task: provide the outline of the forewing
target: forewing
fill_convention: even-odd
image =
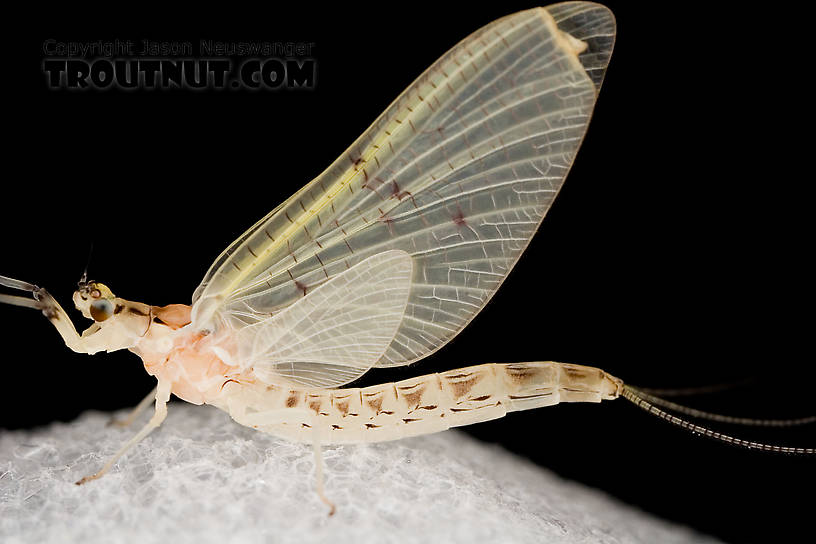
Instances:
[[[274,383],[278,376],[299,384],[314,387],[335,387],[352,381],[372,367],[381,357],[392,341],[401,322],[410,290],[412,258],[404,251],[390,250],[372,256],[337,275],[274,316],[241,329],[236,362],[242,367],[252,367],[256,376],[267,383]]]
[[[193,325],[199,329],[225,327],[238,330],[291,305],[308,292],[370,256],[393,248],[407,252],[413,260],[413,277],[403,320],[376,366],[401,365],[420,359],[448,342],[480,311],[508,274],[539,225],[560,188],[585,133],[614,39],[614,20],[609,10],[595,4],[571,2],[544,9],[527,10],[495,21],[463,40],[419,77],[340,158],[315,179],[240,237],[217,259],[194,295]]]
[[[587,44],[586,49],[579,54],[579,60],[598,90],[601,87],[615,42],[616,30],[615,18],[610,10],[602,5],[590,2],[565,2],[546,7],[560,30]]]

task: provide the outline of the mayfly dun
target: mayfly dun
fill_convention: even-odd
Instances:
[[[672,413],[708,419],[719,417],[677,406],[629,385],[597,368],[551,362],[483,364],[364,388],[342,388],[373,368],[398,367],[423,359],[453,339],[494,295],[534,235],[565,180],[585,134],[616,38],[614,17],[606,7],[586,2],[568,2],[516,13],[492,22],[460,42],[416,79],[354,143],[320,175],[247,230],[216,259],[193,294],[192,303],[159,307],[117,298],[105,284],[83,278],[73,296],[74,306],[94,323],[80,335],[63,309],[47,291],[29,283],[0,276],[0,285],[31,295],[0,295],[0,302],[42,310],[71,350],[89,354],[126,349],[138,355],[158,385],[124,423],[128,423],[153,402],[154,416],[96,473],[76,482],[80,484],[103,476],[124,453],[164,421],[170,394],[194,404],[211,404],[227,412],[237,423],[285,438],[313,444],[319,462],[320,445],[394,440],[498,418],[510,412],[569,402],[597,402],[623,397],[675,424],[733,445],[794,454],[814,454],[814,449],[777,446],[741,440],[692,423]],[[318,461],[318,492],[324,498]]]

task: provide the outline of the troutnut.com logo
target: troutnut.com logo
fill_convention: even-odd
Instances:
[[[43,42],[43,58],[42,66],[47,87],[57,90],[154,90],[177,89],[187,90],[222,89],[274,90],[283,89],[313,89],[316,83],[317,67],[313,57],[315,44],[311,42],[227,42],[204,40],[198,41],[196,53],[191,42],[141,40],[137,42],[126,40],[83,42],[67,42],[50,39]]]

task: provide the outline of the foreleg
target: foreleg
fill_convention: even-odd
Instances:
[[[0,275],[0,285],[31,293],[33,300],[25,297],[6,295],[0,295],[0,302],[20,306],[34,308],[40,310],[56,328],[66,345],[75,352],[92,354],[107,349],[109,345],[109,339],[103,334],[94,334],[100,331],[99,325],[95,324],[80,335],[66,312],[50,293],[44,289],[32,284]]]

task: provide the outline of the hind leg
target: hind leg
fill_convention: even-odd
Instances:
[[[324,490],[324,476],[323,471],[322,448],[321,441],[320,443],[319,426],[315,423],[313,426],[313,447],[315,462],[316,491],[320,500],[326,504],[330,508],[328,516],[332,516],[336,511],[336,506],[331,500],[326,497]]]

